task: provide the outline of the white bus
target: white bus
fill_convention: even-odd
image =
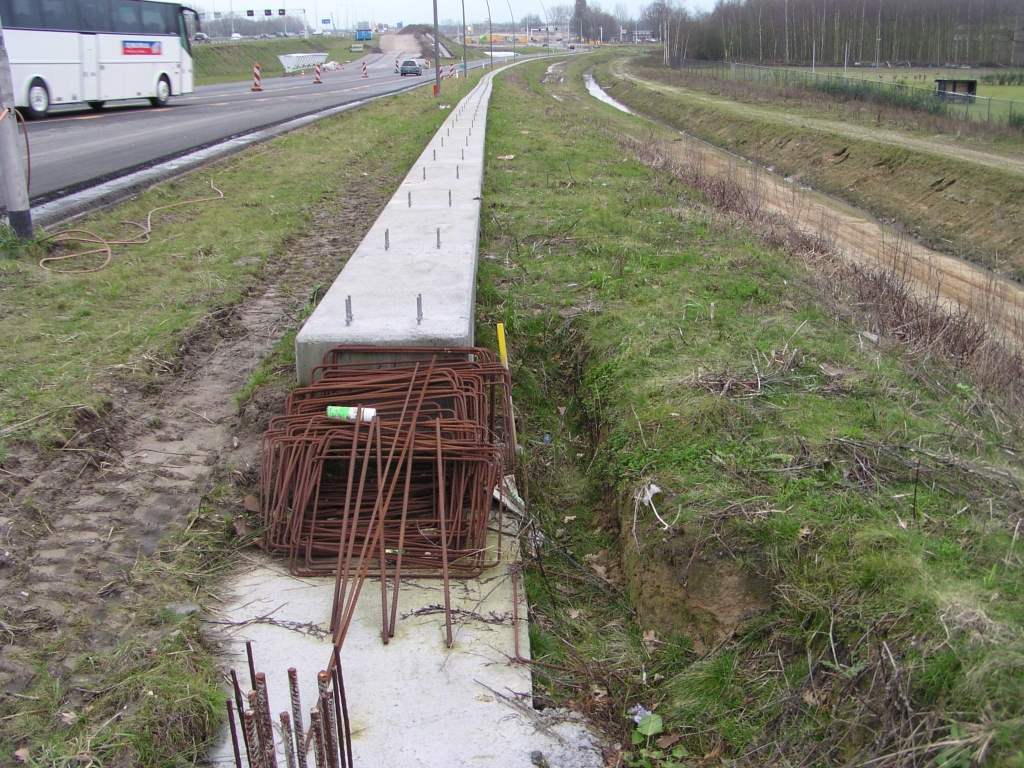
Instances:
[[[155,106],[164,106],[172,95],[191,93],[194,88],[194,72],[189,33],[191,26],[198,26],[198,13],[177,3],[148,0],[0,0],[0,18],[13,76],[15,105],[31,118],[46,116],[52,105],[82,103],[99,110],[107,101],[146,98]]]

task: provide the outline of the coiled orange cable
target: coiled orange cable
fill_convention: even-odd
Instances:
[[[124,240],[107,240],[88,230],[82,229],[73,229],[65,230],[40,238],[38,242],[75,242],[95,244],[99,247],[57,256],[52,256],[41,259],[38,264],[40,268],[60,274],[82,274],[100,271],[108,265],[112,258],[111,245],[136,245],[149,242],[152,229],[152,217],[157,212],[186,205],[216,201],[224,198],[224,193],[215,186],[211,180],[210,187],[217,192],[217,196],[189,200],[154,208],[147,215],[145,224],[127,221],[121,222],[126,225],[138,227],[141,231],[133,238]],[[103,263],[96,267],[85,269],[52,269],[45,264],[59,261],[79,258],[103,252],[105,256]]]

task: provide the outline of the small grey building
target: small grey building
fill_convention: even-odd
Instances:
[[[977,79],[936,79],[938,96],[941,100],[949,102],[969,104],[974,103],[977,93]]]

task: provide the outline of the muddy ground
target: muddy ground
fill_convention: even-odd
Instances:
[[[330,284],[387,200],[388,180],[368,176],[347,187],[345,200],[326,201],[314,212],[308,235],[289,244],[240,304],[212,313],[202,327],[182,343],[181,356],[155,383],[140,389],[111,376],[104,384],[112,404],[105,413],[79,412],[77,434],[65,445],[47,456],[12,442],[0,478],[0,599],[7,612],[0,615],[0,697],[22,699],[10,709],[26,708],[33,702],[22,693],[40,674],[31,657],[42,649],[58,647],[61,652],[47,661],[45,671],[61,682],[64,706],[72,711],[104,686],[79,663],[91,652],[113,650],[134,631],[137,608],[160,598],[159,579],[136,578],[165,535],[182,530],[211,488],[227,486],[229,502],[219,510],[228,523],[257,479],[259,439],[271,415],[283,410],[283,389],[266,388],[240,410],[235,399],[255,367],[286,332],[299,326],[299,312],[309,299],[312,286]]]

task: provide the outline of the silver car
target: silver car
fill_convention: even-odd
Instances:
[[[410,75],[422,75],[422,69],[419,63],[415,60],[409,59],[410,60],[405,60],[401,63],[399,71],[401,76]]]

